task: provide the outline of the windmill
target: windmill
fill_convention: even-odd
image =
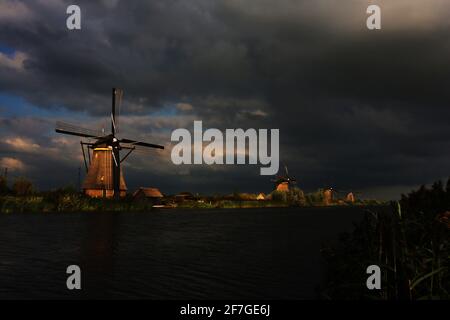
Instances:
[[[289,176],[289,172],[287,167],[286,165],[284,166],[285,170],[285,174],[284,176],[278,175],[276,179],[272,179],[271,181],[275,183],[275,187],[277,191],[289,191],[289,187],[296,184],[296,179]]]
[[[332,187],[328,187],[324,189],[324,196],[325,202],[332,202],[336,199],[342,199],[348,202],[352,203],[356,201],[356,195],[360,195],[363,193],[359,191],[345,190],[337,190]]]
[[[123,138],[117,136],[118,122],[118,118],[116,115],[116,100],[118,97],[120,102],[124,92],[120,89],[113,88],[112,93],[111,133],[105,135],[105,130],[100,131],[84,128],[74,125],[62,122],[57,122],[55,130],[58,133],[71,135],[89,139],[89,142],[80,141],[85,165],[87,173],[83,186],[85,193],[94,197],[112,197],[118,199],[126,193],[126,187],[121,168],[122,163],[134,150],[142,151],[142,148],[151,148],[164,149],[164,146]],[[123,149],[128,151],[124,157],[120,159],[120,153]],[[87,153],[89,161],[89,166],[86,157],[85,148],[87,148]]]

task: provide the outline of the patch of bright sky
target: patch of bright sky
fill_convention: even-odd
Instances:
[[[12,57],[16,51],[14,48],[10,47],[0,43],[0,52],[9,56],[10,57]]]
[[[92,117],[86,112],[72,111],[62,106],[60,107],[46,108],[40,107],[30,103],[23,98],[19,96],[0,91],[0,114],[4,116],[11,117],[37,116],[38,117],[63,118],[72,119],[84,119]],[[158,110],[148,114],[157,117],[171,117],[181,115],[175,104],[169,104]]]
[[[162,108],[156,111],[151,113],[152,116],[156,116],[167,117],[176,116],[180,114],[180,113],[175,104],[167,104]]]
[[[85,112],[77,112],[71,111],[63,107],[53,108],[49,109],[40,107],[32,104],[28,102],[23,98],[19,96],[10,94],[4,92],[0,92],[0,116],[7,117],[35,117],[51,119],[64,119],[77,120],[82,121],[89,117]]]

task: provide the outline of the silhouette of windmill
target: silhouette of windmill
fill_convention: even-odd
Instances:
[[[86,194],[93,197],[113,197],[116,199],[126,195],[126,186],[121,167],[122,162],[134,151],[142,148],[151,148],[164,149],[164,146],[123,138],[117,136],[118,122],[118,118],[116,115],[116,101],[118,97],[120,102],[124,92],[120,89],[113,88],[112,93],[111,133],[105,134],[104,130],[100,131],[84,128],[71,124],[63,122],[57,122],[55,130],[58,133],[71,135],[89,139],[94,139],[96,142],[88,142],[80,141],[87,174],[83,184],[83,189]],[[123,149],[128,151],[124,157],[120,159],[120,153]],[[89,167],[86,158],[85,146],[86,147],[89,160]],[[92,149],[92,158],[90,151]]]
[[[271,181],[275,183],[275,189],[278,191],[285,191],[285,192],[289,191],[289,188],[297,183],[296,179],[289,176],[289,172],[287,167],[285,164],[284,169],[285,167],[285,174],[284,176],[280,175],[278,175],[276,179],[272,179]]]

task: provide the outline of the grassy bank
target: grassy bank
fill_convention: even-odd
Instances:
[[[167,208],[200,209],[204,209],[227,208],[232,209],[247,208],[300,207],[323,206],[325,205],[321,202],[312,203],[308,202],[301,202],[288,198],[264,200],[252,200],[247,198],[211,197],[199,197],[195,199],[178,202],[174,200],[174,197],[167,197],[157,201],[148,200],[142,201],[134,201],[131,196],[117,201],[110,199],[98,199],[90,198],[80,193],[62,190],[43,193],[35,193],[28,195],[6,195],[0,196],[0,213],[23,213],[56,212],[138,212],[154,210],[154,204],[162,204]],[[344,205],[349,206],[358,206],[371,205],[372,202],[357,202],[340,204],[334,203],[328,206]]]
[[[80,195],[75,194],[58,197],[49,197],[36,195],[34,196],[23,196],[19,197],[15,196],[6,196],[0,197],[0,213],[24,213],[57,212],[110,212],[121,211],[125,212],[138,211],[147,211],[152,210],[153,203],[148,202],[144,202],[122,201],[116,202],[112,200],[104,199],[93,199]]]
[[[134,201],[128,198],[117,201],[109,199],[95,199],[87,197],[81,194],[51,194],[49,195],[9,196],[0,196],[0,213],[23,213],[56,212],[125,212],[148,211],[156,209],[153,206],[162,202],[144,201]],[[177,203],[169,201],[163,201],[166,208],[201,209],[230,208],[228,209],[249,208],[282,207],[287,207],[296,205],[292,203],[273,200],[261,201],[216,199],[211,201],[205,200],[189,200]]]

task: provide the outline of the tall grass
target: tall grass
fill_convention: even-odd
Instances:
[[[328,271],[328,283],[322,294],[325,298],[374,299],[390,299],[409,300],[432,299],[450,299],[450,279],[449,275],[450,259],[450,227],[449,223],[450,189],[444,190],[442,183],[438,182],[430,190],[424,187],[403,197],[400,202],[392,202],[389,207],[368,209],[362,222],[356,226],[352,234],[343,234],[338,245],[325,247],[323,252],[327,261]],[[365,272],[367,267],[373,264],[380,266],[382,273],[382,289],[372,291],[367,289],[366,282],[368,276]]]

